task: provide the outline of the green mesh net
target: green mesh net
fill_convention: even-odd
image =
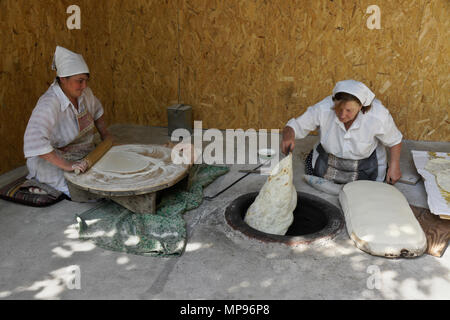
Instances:
[[[110,200],[106,200],[96,207],[76,216],[79,227],[79,238],[83,240],[93,240],[96,245],[105,249],[115,251],[147,256],[172,256],[181,255],[185,247],[186,241],[186,225],[183,217],[183,213],[198,207],[202,203],[203,195],[203,188],[211,183],[216,179],[230,170],[226,167],[201,164],[192,166],[186,183],[180,183],[168,189],[161,191],[161,200],[157,206],[155,214],[136,214]]]

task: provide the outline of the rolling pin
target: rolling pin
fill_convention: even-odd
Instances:
[[[112,146],[113,144],[112,138],[108,137],[106,139],[102,141],[99,145],[84,158],[88,165],[86,171],[96,163]],[[79,175],[80,171],[79,169],[75,169],[75,174]]]

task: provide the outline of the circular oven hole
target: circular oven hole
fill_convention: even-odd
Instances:
[[[297,206],[293,213],[294,215],[294,220],[285,235],[278,235],[261,232],[251,227],[244,222],[246,212],[257,196],[258,192],[245,194],[237,198],[226,208],[225,215],[226,221],[232,228],[241,232],[247,236],[265,242],[277,242],[292,246],[303,244],[309,244],[315,241],[332,239],[343,226],[343,218],[340,209],[328,202],[320,198],[310,194],[297,192]]]

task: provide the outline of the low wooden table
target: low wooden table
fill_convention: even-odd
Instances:
[[[77,175],[72,172],[66,172],[65,177],[68,185],[72,200],[83,202],[94,199],[103,198],[108,198],[135,213],[155,213],[156,209],[156,196],[157,192],[172,186],[184,178],[188,173],[189,165],[181,164],[174,164],[171,159],[171,153],[172,149],[159,145],[146,144],[129,144],[112,147],[104,156],[110,152],[114,152],[120,150],[128,152],[134,152],[148,159],[148,164],[146,168],[138,172],[126,173],[110,173],[99,170],[97,165],[100,163],[101,159],[91,168],[87,172]]]

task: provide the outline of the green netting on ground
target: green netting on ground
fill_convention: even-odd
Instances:
[[[85,240],[93,240],[96,245],[105,249],[116,251],[148,256],[165,256],[182,255],[186,242],[186,225],[182,215],[186,211],[196,208],[201,204],[203,197],[203,189],[218,177],[228,172],[230,168],[203,164],[192,166],[187,183],[180,183],[171,188],[161,191],[161,200],[156,209],[156,214],[136,214],[125,208],[109,200],[104,201],[98,206],[76,216],[79,227],[79,238]]]

